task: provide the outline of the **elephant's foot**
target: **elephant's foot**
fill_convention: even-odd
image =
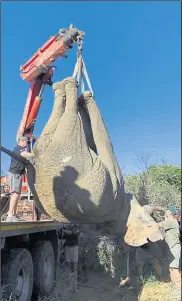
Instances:
[[[64,92],[64,93],[66,97],[66,90],[70,89],[68,88],[72,88],[74,87],[78,88],[78,84],[76,79],[73,77],[68,77],[66,78],[61,81],[55,82],[52,87],[54,92],[57,90],[62,90],[60,91]]]
[[[66,78],[65,78],[62,82],[64,86],[66,92],[68,92],[70,88],[76,88],[76,89],[78,88],[78,84],[77,80],[73,77],[68,77]]]
[[[65,95],[65,88],[64,81],[57,81],[59,82],[55,82],[52,86],[52,88],[54,92],[58,90],[62,91]]]

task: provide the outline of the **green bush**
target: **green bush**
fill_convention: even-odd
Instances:
[[[139,174],[135,175],[130,175],[125,177],[126,190],[134,194],[142,206],[147,203],[152,205],[159,206],[165,208],[169,205],[176,205],[179,209],[181,206],[181,168],[177,166],[167,165],[150,165],[145,171]]]

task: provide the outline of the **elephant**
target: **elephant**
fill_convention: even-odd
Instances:
[[[56,221],[64,223],[76,223],[80,224],[99,223],[104,225],[110,232],[124,234],[128,243],[134,246],[144,244],[147,240],[156,241],[163,239],[163,235],[152,217],[144,211],[134,196],[125,192],[124,181],[119,165],[116,159],[110,137],[99,109],[91,92],[87,91],[78,96],[78,83],[74,77],[69,77],[53,84],[54,102],[51,115],[40,136],[37,140],[33,148],[34,160],[33,166],[27,159],[17,155],[6,149],[3,150],[11,156],[15,157],[26,164],[28,181],[31,190],[37,207],[40,211]]]

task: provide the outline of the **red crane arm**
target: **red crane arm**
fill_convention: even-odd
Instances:
[[[21,75],[22,79],[30,83],[28,95],[23,114],[17,133],[17,140],[21,135],[25,135],[29,137],[32,135],[34,127],[41,103],[42,95],[45,85],[52,85],[52,81],[51,81],[55,67],[51,66],[51,64],[61,57],[66,57],[66,52],[73,47],[73,43],[80,43],[82,40],[85,33],[77,29],[72,25],[67,29],[61,29],[56,35],[52,37],[40,48],[37,51],[24,65],[20,67]]]

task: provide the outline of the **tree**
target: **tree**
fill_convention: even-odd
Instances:
[[[177,190],[181,191],[181,169],[179,166],[167,165],[152,165],[148,168],[148,172],[157,180],[161,182],[165,182],[171,185],[174,185],[177,189]]]
[[[137,157],[137,161],[139,162],[140,166],[141,173],[135,175],[125,176],[126,189],[135,195],[141,205],[148,204],[157,206],[161,206],[165,208],[169,205],[175,205],[180,208],[181,206],[181,167],[177,166],[169,165],[163,160],[162,164],[158,165],[153,164],[149,164],[149,160],[151,156],[151,153],[146,154],[142,151]]]

